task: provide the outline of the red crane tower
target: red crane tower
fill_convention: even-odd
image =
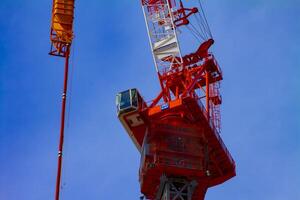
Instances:
[[[160,82],[161,90],[157,97],[151,102],[145,102],[137,89],[131,89],[121,92],[117,96],[117,114],[123,126],[141,154],[139,177],[141,191],[146,199],[155,200],[203,200],[208,188],[222,183],[235,176],[235,163],[220,136],[220,112],[219,108],[222,100],[219,90],[222,72],[214,56],[209,50],[214,42],[200,2],[195,6],[195,1],[184,2],[180,0],[143,0],[141,1],[156,71]]]
[[[64,142],[65,118],[67,97],[69,64],[70,50],[73,38],[73,30],[74,8],[74,0],[53,0],[52,14],[51,23],[50,33],[51,47],[49,54],[53,56],[57,56],[65,58],[64,77],[64,82],[62,96],[61,122],[59,141],[58,152],[58,161],[56,182],[55,193],[55,200],[59,200],[60,198],[61,177],[62,171],[63,146]]]

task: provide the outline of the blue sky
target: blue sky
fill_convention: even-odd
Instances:
[[[203,2],[216,43],[213,49],[225,75],[222,86],[223,102],[222,112],[223,126],[222,136],[237,163],[237,177],[208,191],[206,200],[226,199],[245,200],[293,200],[300,199],[300,78],[300,22],[300,0],[264,0],[240,1],[234,0],[224,1],[211,0]],[[153,64],[139,1],[124,0],[90,1],[76,1],[75,38],[72,51],[71,66],[73,70],[72,82],[69,96],[71,99],[66,132],[62,199],[82,200],[111,199],[138,199],[139,191],[138,175],[139,154],[118,121],[115,109],[115,94],[128,88],[137,87],[148,101],[160,91]],[[22,0],[1,0],[0,9],[0,200],[30,200],[53,199],[56,171],[57,148],[59,128],[60,104],[63,70],[63,59],[47,56],[50,47],[49,33],[51,5],[52,1]]]

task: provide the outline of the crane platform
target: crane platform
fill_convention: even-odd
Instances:
[[[195,192],[205,190],[210,187],[220,184],[235,176],[235,163],[220,136],[212,121],[207,119],[207,112],[199,99],[188,97],[171,101],[167,104],[165,104],[151,108],[147,108],[145,103],[136,89],[131,89],[117,94],[117,104],[119,108],[118,115],[120,120],[138,149],[141,153],[140,174],[141,192],[151,199],[154,198],[153,194],[156,194],[161,181],[161,176],[174,177],[184,177],[188,180],[197,182],[198,186],[195,188]],[[131,93],[136,95],[127,95]],[[123,105],[122,110],[120,105]]]

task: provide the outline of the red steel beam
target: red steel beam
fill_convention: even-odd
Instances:
[[[55,200],[59,200],[60,196],[61,181],[63,154],[64,135],[65,125],[65,119],[66,107],[67,95],[68,83],[69,63],[69,56],[70,46],[68,46],[65,56],[65,60],[64,77],[64,81],[62,97],[62,101],[61,118],[61,123],[59,140],[58,153],[58,161],[57,172],[56,185],[55,196]]]

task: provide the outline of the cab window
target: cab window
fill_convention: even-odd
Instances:
[[[120,104],[120,110],[126,109],[127,108],[131,106],[130,97],[130,90],[126,90],[128,91],[125,91],[121,93]]]

